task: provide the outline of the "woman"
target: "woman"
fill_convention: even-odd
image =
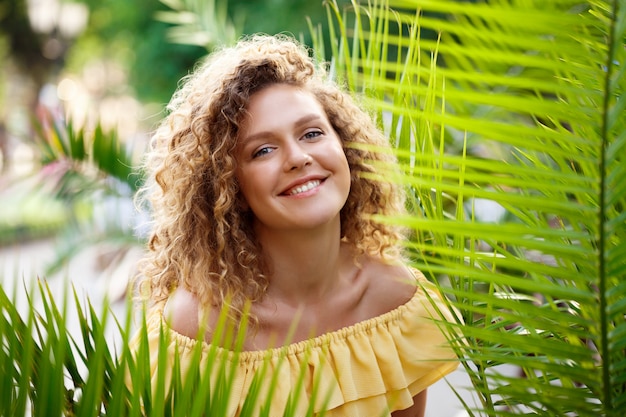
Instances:
[[[436,291],[432,290],[420,272],[407,268],[400,252],[401,230],[375,220],[374,215],[402,214],[403,194],[399,186],[372,179],[377,164],[395,164],[387,143],[370,118],[313,63],[304,47],[287,37],[255,36],[214,54],[184,82],[169,104],[170,113],[156,132],[146,166],[152,180],[144,191],[152,204],[154,220],[152,236],[142,270],[141,292],[151,303],[148,332],[155,373],[159,335],[163,330],[171,340],[168,352],[179,356],[183,370],[200,342],[204,355],[216,348],[219,360],[231,360],[235,348],[213,333],[221,316],[237,328],[242,319],[251,318],[251,328],[239,327],[242,337],[228,415],[239,415],[254,376],[265,365],[282,376],[272,396],[270,415],[282,415],[291,394],[297,396],[300,416],[310,407],[329,416],[423,416],[428,386],[456,368],[455,356],[434,319],[453,320]],[[313,399],[314,381],[320,381],[324,393]],[[303,371],[306,383],[301,387],[295,382]]]

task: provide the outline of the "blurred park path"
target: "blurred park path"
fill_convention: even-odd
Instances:
[[[89,247],[71,260],[69,264],[59,272],[49,276],[45,272],[50,263],[56,259],[55,238],[37,240],[6,246],[0,246],[0,282],[4,290],[14,301],[19,310],[24,312],[28,308],[26,291],[35,295],[32,299],[35,305],[39,305],[36,286],[39,280],[49,286],[51,292],[60,305],[66,296],[71,301],[73,288],[84,308],[88,300],[96,312],[103,314],[104,300],[108,299],[108,310],[123,323],[128,311],[125,292],[126,285],[131,268],[121,265],[113,270],[102,270],[99,265],[100,254],[97,247]],[[71,334],[78,334],[79,328],[78,317],[72,302],[68,302],[67,323]],[[113,321],[108,321],[107,333],[111,343],[118,343],[117,333]]]

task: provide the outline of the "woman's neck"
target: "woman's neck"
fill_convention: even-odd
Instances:
[[[352,255],[347,245],[341,243],[339,224],[312,231],[290,231],[283,233],[273,233],[269,235],[259,236],[264,254],[269,261],[270,272],[267,296],[274,299],[294,305],[316,303],[334,291],[344,277],[351,274],[350,271],[354,265]]]

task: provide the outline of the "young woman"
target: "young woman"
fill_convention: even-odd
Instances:
[[[226,358],[231,348],[212,337],[219,314],[225,310],[235,327],[244,315],[251,318],[236,367],[235,388],[231,394],[231,416],[239,413],[255,372],[268,360],[271,371],[283,372],[272,398],[271,416],[282,414],[305,360],[307,381],[299,394],[301,411],[307,409],[311,400],[316,412],[325,411],[325,416],[423,416],[428,386],[457,367],[454,355],[435,320],[453,318],[419,271],[406,267],[400,252],[401,231],[374,220],[373,215],[391,215],[403,212],[403,192],[395,185],[370,178],[377,164],[395,164],[386,141],[369,116],[316,67],[304,47],[287,37],[255,36],[214,54],[184,82],[169,104],[170,113],[156,132],[146,166],[151,180],[144,191],[152,205],[154,220],[148,253],[142,267],[141,293],[151,301],[148,325],[155,373],[160,332],[165,331],[171,341],[169,353],[178,355],[183,368],[200,342],[205,353],[217,345]],[[324,388],[318,399],[310,399],[314,379]]]

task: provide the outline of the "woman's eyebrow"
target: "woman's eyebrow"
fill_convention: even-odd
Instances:
[[[303,116],[294,123],[294,127],[298,127],[305,124],[309,123],[313,121],[320,120],[322,119],[321,115],[320,115],[316,113],[312,113]]]

